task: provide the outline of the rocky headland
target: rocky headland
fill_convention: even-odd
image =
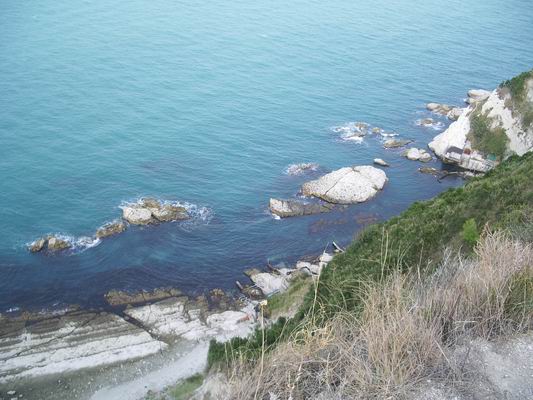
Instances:
[[[472,90],[468,92],[467,102],[469,106],[463,110],[458,119],[453,123],[442,133],[438,135],[429,143],[429,147],[439,158],[445,162],[458,165],[462,168],[478,172],[485,172],[491,169],[499,162],[514,154],[522,155],[529,151],[533,148],[533,70],[522,74],[508,81],[504,82],[497,88],[491,92],[483,90]]]

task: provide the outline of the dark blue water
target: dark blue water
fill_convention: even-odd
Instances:
[[[296,259],[301,255],[318,252],[332,239],[346,245],[370,216],[383,219],[399,213],[416,200],[426,199],[462,181],[450,180],[441,182],[417,172],[418,164],[401,158],[398,151],[383,150],[380,136],[368,136],[361,144],[343,141],[330,129],[354,121],[364,121],[414,140],[422,148],[437,131],[417,127],[413,121],[425,116],[424,102],[437,101],[459,104],[470,87],[494,88],[499,82],[533,66],[533,4],[530,0],[426,1],[401,0],[263,1],[119,1],[1,1],[0,17],[0,309],[56,307],[67,303],[96,304],[110,288],[129,289],[177,286],[192,294],[214,287],[230,288],[246,267]],[[267,212],[268,197],[293,197],[308,176],[293,177],[283,174],[288,165],[299,162],[318,162],[325,171],[352,164],[369,164],[375,156],[391,161],[388,186],[373,201],[331,214],[276,221]],[[29,254],[24,245],[37,237],[54,232],[77,238],[92,234],[100,225],[120,215],[119,204],[143,195],[195,204],[195,217],[191,222],[133,229],[94,246],[59,255]]]

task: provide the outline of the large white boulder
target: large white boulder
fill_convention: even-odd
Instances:
[[[411,148],[405,152],[405,156],[410,160],[417,161],[427,162],[431,161],[432,157],[427,151],[423,149]]]
[[[384,171],[371,166],[357,166],[353,167],[345,167],[325,175],[315,180],[305,183],[302,187],[302,193],[307,196],[312,196],[320,198],[331,203],[344,204],[352,204],[366,201],[376,195],[378,191],[383,188],[388,179]]]
[[[470,130],[470,115],[474,108],[470,107],[461,114],[458,120],[454,122],[443,132],[435,137],[428,145],[431,150],[434,151],[437,156],[441,158],[445,155],[449,147],[456,147],[462,149],[465,147],[467,136]]]
[[[486,90],[480,89],[473,89],[468,91],[468,96],[467,103],[472,104],[482,101],[484,101],[488,99],[491,94],[491,92]]]
[[[153,222],[152,215],[151,211],[146,208],[135,207],[125,206],[122,208],[123,214],[123,218],[130,223],[136,225],[145,225]]]

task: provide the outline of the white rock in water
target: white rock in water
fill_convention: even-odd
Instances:
[[[375,196],[379,190],[383,188],[388,179],[385,173],[381,170],[371,166],[357,166],[342,168],[325,175],[315,180],[305,183],[302,187],[302,193],[307,196],[315,196],[331,203],[348,204],[363,202]]]
[[[285,291],[288,287],[288,281],[284,276],[267,273],[260,273],[252,276],[251,279],[258,288],[267,296],[279,291]]]
[[[470,115],[473,109],[469,108],[464,112],[462,113],[458,120],[452,123],[445,131],[438,135],[429,143],[429,147],[438,157],[442,158],[450,147],[455,147],[462,149],[465,147],[467,136],[470,130]]]
[[[139,225],[145,225],[153,222],[152,215],[151,211],[145,208],[124,206],[122,209],[123,213],[123,218],[127,221],[132,224]]]
[[[432,157],[425,149],[409,148],[404,154],[409,160],[427,162],[431,161]]]
[[[379,158],[375,158],[373,161],[375,164],[387,167],[390,165],[387,162],[382,159]]]
[[[465,109],[457,107],[454,107],[447,115],[448,119],[453,120],[451,121],[456,121],[461,115],[465,110]]]
[[[480,89],[473,89],[468,91],[468,98],[467,102],[470,104],[476,103],[478,102],[487,100],[491,94],[491,92],[486,90]]]

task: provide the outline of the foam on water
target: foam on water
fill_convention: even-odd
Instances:
[[[296,164],[291,164],[285,169],[285,173],[286,175],[295,176],[302,175],[308,172],[317,172],[320,167],[320,165],[316,163],[294,163]]]

